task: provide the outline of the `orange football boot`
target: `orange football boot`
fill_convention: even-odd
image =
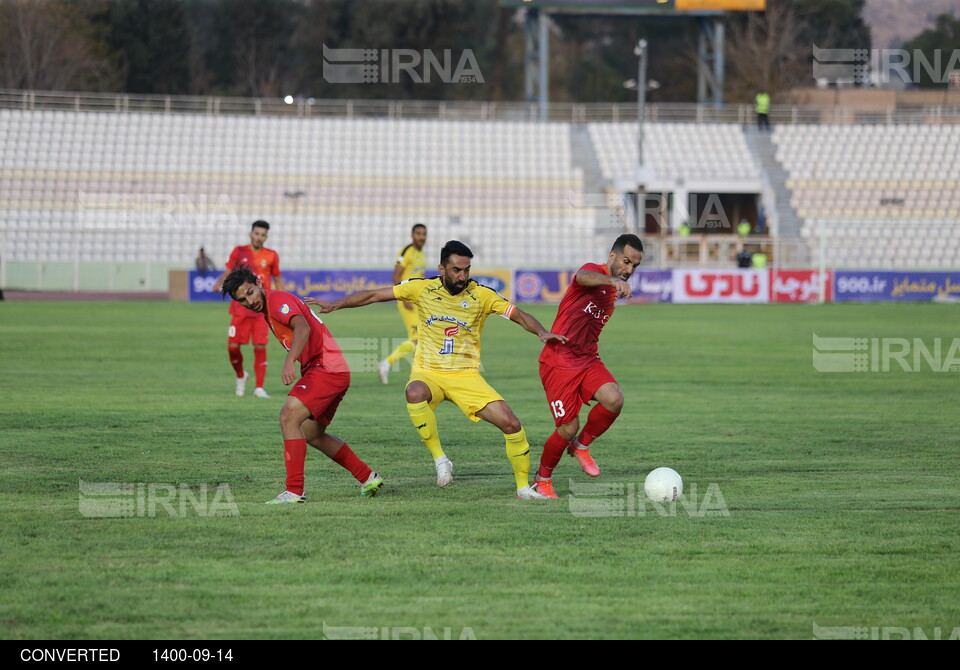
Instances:
[[[600,472],[599,468],[590,454],[589,449],[580,449],[572,446],[568,449],[568,453],[576,458],[585,473],[593,477],[599,476]]]
[[[554,499],[559,499],[559,498],[554,489],[552,484],[552,480],[543,480],[537,479],[534,484],[534,489],[539,493],[547,498]]]

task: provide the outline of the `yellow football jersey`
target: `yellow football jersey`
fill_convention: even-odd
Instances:
[[[403,266],[401,277],[401,281],[413,278],[424,277],[426,270],[426,259],[422,249],[418,250],[413,244],[409,244],[397,256],[396,263]]]
[[[428,279],[418,278],[405,281],[393,286],[396,299],[414,303],[417,307],[419,340],[412,368],[440,372],[453,372],[467,370],[480,370],[481,332],[488,316],[496,313],[510,319],[515,307],[494,290],[471,280],[463,291],[456,295],[451,295],[443,285],[441,278],[436,277]]]

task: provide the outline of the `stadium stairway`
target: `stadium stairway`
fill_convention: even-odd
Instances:
[[[606,195],[611,186],[603,175],[600,163],[586,124],[570,124],[570,151],[571,161],[574,167],[582,171],[583,187],[582,195],[584,204],[595,205],[594,218],[595,232],[606,234],[610,232],[611,211],[605,206],[595,206],[608,201]]]
[[[791,192],[786,185],[788,174],[776,157],[776,146],[772,141],[770,132],[761,132],[752,126],[744,130],[744,136],[748,146],[764,173],[775,193],[775,197],[779,229],[779,233],[782,237],[795,239],[801,236],[802,221],[798,214],[791,204]]]

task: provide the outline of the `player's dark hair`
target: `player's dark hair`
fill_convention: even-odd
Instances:
[[[257,220],[252,224],[251,231],[256,228],[262,228],[265,230],[269,231],[271,225],[267,221],[263,220]]]
[[[459,255],[473,259],[473,253],[464,243],[454,240],[452,240],[447,242],[441,250],[440,261],[440,266],[445,266],[448,260],[451,255]]]
[[[235,292],[246,282],[256,284],[258,278],[254,272],[246,265],[240,265],[231,272],[224,280],[221,290],[221,296],[230,296],[233,300]]]
[[[623,234],[616,239],[611,249],[612,252],[618,253],[623,252],[626,246],[631,246],[643,254],[643,247],[642,242],[636,234]]]
[[[422,223],[417,223],[415,224],[414,224],[411,230],[411,234],[415,232],[418,228],[422,228],[425,230],[427,229],[426,225]]]

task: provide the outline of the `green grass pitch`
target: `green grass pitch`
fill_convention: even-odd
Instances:
[[[592,481],[566,456],[556,473],[558,501],[517,501],[501,434],[490,424],[473,424],[448,402],[438,411],[441,439],[456,467],[453,487],[437,489],[430,457],[409,422],[402,395],[407,363],[385,388],[374,373],[354,371],[353,384],[331,428],[387,480],[382,496],[364,501],[349,474],[312,449],[306,462],[308,505],[264,506],[283,489],[282,447],[277,416],[286,392],[279,379],[282,350],[270,342],[269,400],[235,397],[226,353],[227,305],[7,302],[0,304],[0,628],[5,639],[161,639],[322,638],[349,626],[376,629],[375,636],[408,635],[492,638],[808,638],[851,627],[953,632],[960,626],[960,372],[911,371],[820,373],[812,365],[812,336],[942,340],[944,357],[958,332],[958,309],[951,305],[704,306],[660,305],[619,307],[601,337],[601,356],[623,387],[627,401],[622,416],[592,449],[603,475]],[[532,444],[532,470],[553,427],[537,373],[538,339],[502,319],[490,319],[484,334],[484,375],[520,416]],[[327,324],[339,339],[401,337],[402,326],[393,304],[329,314]],[[675,468],[700,495],[701,506],[656,509],[640,500],[645,473],[662,464]],[[130,484],[134,509],[124,518],[88,516],[79,481]],[[176,506],[204,484],[225,491],[237,514],[204,515],[202,505]],[[151,511],[134,498],[146,491],[175,497]],[[549,327],[557,307],[532,305],[528,309]]]

